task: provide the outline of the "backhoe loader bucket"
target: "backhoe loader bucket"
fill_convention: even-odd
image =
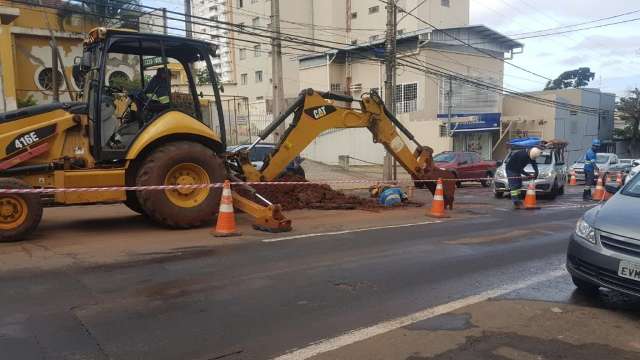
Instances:
[[[281,206],[273,204],[266,206],[262,206],[232,191],[233,203],[234,207],[242,211],[251,215],[254,219],[253,228],[258,230],[275,233],[292,231],[291,220],[287,219],[282,213]]]

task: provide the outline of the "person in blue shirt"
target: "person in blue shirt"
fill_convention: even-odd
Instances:
[[[595,183],[595,172],[597,169],[596,158],[597,160],[597,153],[601,144],[598,138],[592,141],[592,146],[586,151],[585,158],[584,172],[585,176],[585,187],[583,193],[583,200],[590,200],[592,195],[591,194],[591,190]]]

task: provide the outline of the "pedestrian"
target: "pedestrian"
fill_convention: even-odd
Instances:
[[[584,168],[585,180],[585,187],[583,191],[583,200],[591,200],[592,195],[591,190],[594,185],[596,180],[595,173],[597,170],[596,158],[601,144],[599,139],[594,139],[592,142],[592,146],[586,151],[585,156]]]
[[[536,179],[539,173],[536,160],[541,155],[542,151],[539,147],[533,147],[530,149],[523,149],[512,153],[511,157],[507,160],[506,167],[506,172],[510,189],[511,198],[515,209],[522,209],[521,192],[523,182],[522,179],[522,175],[526,176],[530,179]],[[531,178],[525,170],[525,167],[530,164],[534,170],[534,174]]]

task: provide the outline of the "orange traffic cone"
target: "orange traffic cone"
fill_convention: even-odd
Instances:
[[[216,226],[212,233],[214,236],[221,237],[225,237],[239,235],[237,231],[234,213],[232,197],[229,180],[225,180],[223,188],[219,211]]]
[[[623,184],[623,180],[622,173],[620,172],[618,172],[616,178],[616,184],[617,182],[618,186],[622,186]]]
[[[592,194],[592,200],[596,201],[600,201],[604,199],[605,193],[605,191],[603,185],[603,181],[602,177],[598,177],[598,178],[595,190]]]
[[[524,209],[528,210],[541,209],[537,205],[536,193],[535,186],[533,182],[530,182],[528,186],[528,187],[524,201]]]
[[[429,217],[442,218],[448,218],[450,215],[445,214],[444,193],[443,187],[443,183],[441,178],[437,179],[437,184],[433,198],[432,203],[431,209],[427,211],[426,215]]]
[[[577,180],[575,172],[571,172],[571,174],[569,184],[571,186],[576,186],[577,184]]]

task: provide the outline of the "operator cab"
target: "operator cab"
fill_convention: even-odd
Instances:
[[[74,77],[80,77],[84,84],[83,99],[88,105],[92,154],[99,161],[116,161],[124,159],[127,150],[145,127],[161,116],[172,111],[182,112],[216,130],[224,140],[224,123],[219,98],[219,82],[211,63],[217,49],[216,45],[197,40],[157,34],[147,34],[124,30],[98,28],[91,31],[86,42],[83,56],[74,67]],[[211,86],[210,99],[205,99],[202,93],[198,94],[196,85]]]

